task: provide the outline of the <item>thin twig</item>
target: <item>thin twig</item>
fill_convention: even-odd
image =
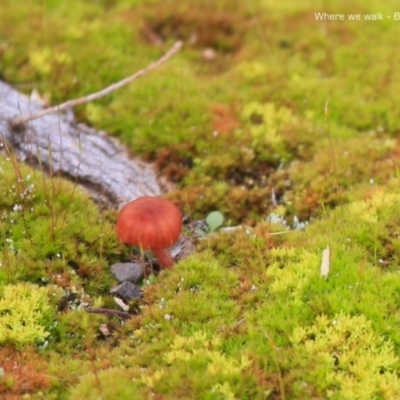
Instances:
[[[15,119],[10,122],[13,127],[17,127],[23,125],[24,123],[38,118],[53,113],[58,113],[64,110],[101,98],[122,87],[155,69],[165,62],[181,49],[183,42],[178,40],[162,57],[145,68],[136,72],[136,73],[97,92],[81,97],[81,98],[69,100],[63,103],[26,117]]]
[[[133,317],[133,315],[127,312],[117,310],[100,308],[85,308],[86,312],[91,313],[102,314],[104,315],[115,316],[119,317],[123,319],[129,319]]]

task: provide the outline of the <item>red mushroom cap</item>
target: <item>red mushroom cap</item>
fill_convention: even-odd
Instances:
[[[144,249],[161,249],[168,248],[174,244],[180,235],[182,228],[182,216],[178,207],[168,200],[159,197],[143,196],[125,205],[121,210],[118,217],[116,227],[116,233],[119,240],[123,243],[140,246]]]

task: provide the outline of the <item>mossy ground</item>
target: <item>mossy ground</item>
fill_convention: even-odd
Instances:
[[[0,342],[0,394],[1,398],[72,399],[359,399],[400,399],[400,333],[399,148],[400,115],[398,110],[400,23],[394,19],[397,2],[325,1],[173,1],[113,0],[92,2],[28,1],[2,0],[0,20],[0,77],[26,92],[36,89],[53,104],[99,90],[156,60],[177,39],[185,40],[185,49],[158,70],[107,97],[76,109],[79,119],[120,138],[134,153],[154,162],[161,173],[176,183],[176,189],[168,195],[193,219],[203,218],[212,210],[222,211],[227,225],[243,224],[243,228],[201,239],[195,253],[145,287],[141,312],[123,325],[118,319],[83,312],[85,305],[113,307],[108,290],[115,283],[107,268],[112,262],[128,260],[128,249],[117,243],[114,233],[115,211],[102,211],[72,183],[22,165],[4,150],[0,155]],[[321,255],[328,245],[332,254],[329,278],[320,278]],[[346,21],[316,21],[315,12],[344,13]],[[365,21],[363,14],[383,13],[384,21]],[[287,232],[287,226],[299,226],[299,222],[309,222],[305,230]],[[361,21],[349,21],[347,14],[361,13]],[[105,323],[112,335],[104,336],[99,328]]]

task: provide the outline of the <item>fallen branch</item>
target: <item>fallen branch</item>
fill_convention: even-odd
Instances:
[[[153,166],[135,158],[127,150],[117,139],[107,136],[105,132],[95,130],[81,124],[77,124],[73,117],[64,112],[60,114],[49,114],[23,125],[18,129],[13,129],[9,122],[21,116],[31,115],[42,112],[44,108],[35,101],[20,93],[0,80],[0,141],[6,142],[11,152],[17,156],[19,160],[24,161],[44,171],[49,171],[52,176],[61,175],[84,187],[89,193],[93,199],[109,208],[119,208],[128,202],[138,197],[147,195],[156,196],[161,194],[162,190]]]
[[[78,106],[103,97],[146,74],[155,69],[165,62],[181,49],[184,42],[178,41],[159,59],[143,69],[138,71],[132,75],[97,92],[81,97],[81,98],[69,100],[61,104],[52,107],[27,117],[23,117],[9,121],[12,126],[17,128],[27,122],[52,113],[58,113],[64,110]]]

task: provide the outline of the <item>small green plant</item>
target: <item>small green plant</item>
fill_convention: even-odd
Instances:
[[[218,228],[222,226],[224,219],[224,217],[222,213],[218,211],[213,211],[207,215],[204,225],[196,228],[194,231],[198,237],[204,237],[210,234],[215,233],[218,229]]]
[[[206,222],[209,228],[211,234],[212,233],[214,232],[222,225],[224,221],[224,217],[222,213],[218,211],[214,211],[210,213],[209,213],[207,217],[206,218]]]

